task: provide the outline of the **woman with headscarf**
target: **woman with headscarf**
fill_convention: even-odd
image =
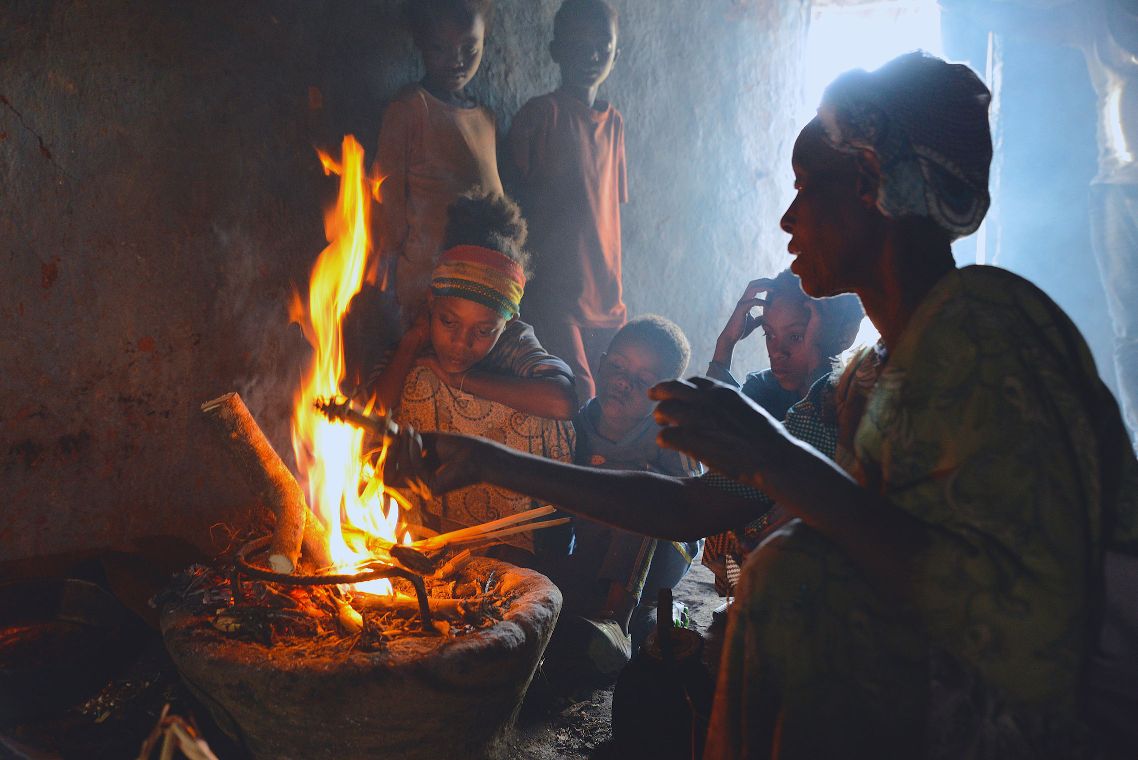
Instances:
[[[954,268],[950,242],[977,229],[989,205],[987,179],[992,147],[987,122],[988,90],[968,68],[910,53],[872,73],[850,72],[829,86],[816,119],[803,130],[793,151],[797,196],[782,219],[804,290],[815,297],[856,291],[882,338],[848,366],[836,396],[839,427],[837,467],[788,438],[780,426],[727,389],[700,381],[657,388],[664,441],[736,479],[766,491],[799,520],[761,546],[743,572],[737,613],[730,623],[709,743],[710,756],[850,757],[1081,757],[1094,751],[1081,713],[1088,659],[1096,642],[1104,550],[1138,551],[1138,469],[1115,402],[1100,380],[1083,339],[1061,309],[1027,281],[995,267]]]
[[[849,72],[829,86],[817,117],[802,130],[793,154],[797,196],[782,219],[804,290],[812,297],[856,292],[882,340],[850,362],[834,396],[840,431],[835,464],[787,434],[783,426],[732,389],[707,379],[668,382],[654,388],[662,443],[690,454],[729,478],[765,492],[797,519],[770,537],[748,559],[729,624],[705,758],[905,757],[1071,758],[1094,753],[1084,714],[1088,665],[1101,629],[1104,553],[1138,554],[1138,467],[1115,402],[1099,378],[1084,340],[1064,313],[1030,282],[995,267],[955,268],[950,243],[976,230],[989,206],[987,180],[992,151],[987,116],[990,93],[970,69],[915,52],[871,72]],[[720,507],[655,500],[652,480],[638,473],[625,496],[562,506],[595,519],[673,539],[708,534],[749,519],[745,500]],[[427,441],[443,464],[434,475],[439,489],[476,477],[498,449],[471,448],[443,438]]]

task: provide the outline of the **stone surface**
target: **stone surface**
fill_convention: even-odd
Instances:
[[[238,737],[254,758],[340,759],[385,757],[405,760],[493,756],[501,751],[558,616],[562,600],[560,591],[543,575],[493,560],[481,559],[466,564],[457,580],[484,582],[492,575],[498,579],[497,591],[511,601],[503,620],[485,629],[443,642],[426,654],[406,653],[393,644],[389,652],[371,653],[357,651],[337,657],[299,656],[293,651],[268,648],[224,636],[212,628],[210,615],[196,616],[175,605],[163,611],[162,626],[164,641],[185,682],[200,696],[222,728]]]
[[[198,404],[230,390],[239,391],[273,443],[291,465],[287,420],[307,346],[285,315],[290,287],[307,282],[309,267],[323,246],[322,213],[335,194],[335,181],[323,176],[312,146],[336,148],[348,132],[372,149],[384,100],[419,72],[394,0],[224,3],[63,0],[11,0],[0,9],[0,262],[0,504],[0,561],[101,548],[144,549],[169,536],[210,551],[225,533],[210,526],[241,523],[251,498],[199,419]],[[747,279],[774,272],[788,261],[776,222],[790,191],[789,153],[798,88],[798,42],[806,24],[806,0],[617,0],[622,16],[621,59],[603,91],[627,116],[632,201],[625,209],[626,291],[631,313],[658,312],[676,319],[693,340],[693,369],[702,369],[721,325]],[[546,52],[556,0],[498,0],[484,65],[472,89],[497,112],[503,131],[521,103],[556,86],[557,72]],[[758,348],[738,353],[741,369],[761,364]]]

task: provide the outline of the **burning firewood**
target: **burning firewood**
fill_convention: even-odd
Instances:
[[[364,627],[363,616],[347,602],[342,600],[337,600],[337,619],[342,629],[349,634],[356,634],[361,632]]]
[[[233,392],[202,404],[202,411],[226,437],[230,450],[247,480],[274,513],[276,520],[268,561],[275,572],[289,575],[297,568],[302,546],[306,555],[315,565],[323,567],[331,564],[326,536],[322,525],[308,508],[303,491],[261,430],[238,394]]]
[[[354,594],[351,605],[363,612],[380,614],[390,612],[402,616],[414,616],[420,614],[418,599],[401,595],[388,595]],[[432,618],[448,618],[453,619],[478,618],[482,611],[483,601],[480,597],[462,598],[442,598],[430,597],[429,606]]]
[[[437,551],[447,547],[463,544],[494,543],[507,536],[519,533],[539,530],[570,523],[571,517],[535,522],[528,522],[554,513],[557,509],[552,506],[544,506],[484,523],[433,536],[414,543],[413,548],[423,551]],[[530,524],[518,525],[525,522]]]
[[[405,488],[421,500],[431,499],[431,491],[418,472],[419,468],[413,465],[416,459],[426,456],[422,441],[418,433],[409,425],[401,426],[393,420],[389,412],[380,417],[360,409],[347,398],[322,398],[315,401],[316,409],[329,419],[341,421],[363,430],[380,439],[385,450],[382,460],[383,464],[380,481],[392,486]],[[402,504],[407,509],[410,504]]]

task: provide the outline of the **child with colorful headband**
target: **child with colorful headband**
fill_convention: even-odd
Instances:
[[[372,374],[371,389],[382,408],[395,409],[397,418],[425,431],[450,431],[482,436],[537,455],[567,461],[572,457],[572,418],[577,408],[572,372],[564,362],[545,351],[535,337],[532,328],[518,319],[519,304],[524,292],[528,259],[523,248],[527,228],[516,204],[496,192],[476,190],[462,196],[449,208],[444,250],[432,273],[425,306],[384,363]],[[481,485],[433,502],[427,509],[437,516],[442,530],[471,525],[535,506],[530,499]],[[518,536],[515,546],[532,550],[529,534]]]

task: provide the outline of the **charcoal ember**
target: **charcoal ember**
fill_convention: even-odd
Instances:
[[[455,583],[452,591],[453,598],[464,599],[482,595],[482,585],[476,581],[469,581],[462,583]]]

